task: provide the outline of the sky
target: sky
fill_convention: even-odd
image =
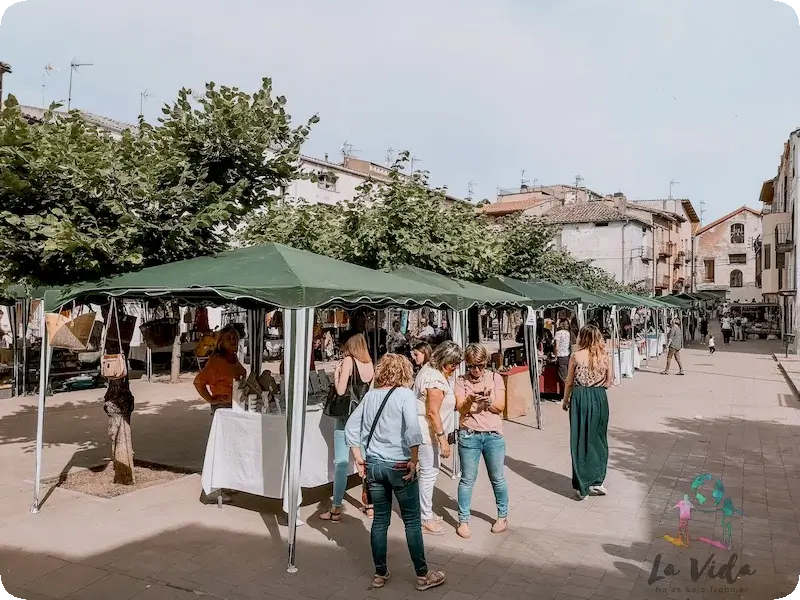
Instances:
[[[70,61],[93,63],[74,74],[73,107],[131,123],[137,121],[141,93],[147,89],[144,117],[155,122],[163,103],[173,100],[179,87],[201,89],[207,80],[255,91],[262,77],[271,76],[276,93],[287,96],[290,111],[296,123],[320,115],[303,153],[338,160],[346,140],[358,157],[383,163],[389,149],[411,151],[436,185],[447,186],[451,194],[466,197],[471,183],[475,199],[495,198],[497,189],[518,187],[523,177],[531,184],[572,183],[579,174],[586,186],[604,195],[621,191],[630,199],[665,198],[674,179],[674,196],[690,198],[706,223],[745,204],[757,208],[761,183],[775,176],[784,142],[800,124],[800,24],[791,6],[771,0],[408,0],[401,3],[370,0],[225,0],[142,0],[119,2],[104,0],[26,0],[8,8],[0,24],[0,60],[10,63],[13,70],[3,87],[23,104],[41,105],[45,64],[64,69],[46,76],[45,103],[67,100]]]

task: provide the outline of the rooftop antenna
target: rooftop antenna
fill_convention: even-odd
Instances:
[[[67,112],[69,112],[71,107],[72,88],[73,78],[73,74],[77,72],[78,68],[86,66],[93,66],[93,63],[81,63],[76,60],[78,59],[73,59],[70,64],[70,69],[69,88],[67,106]]]
[[[414,172],[415,163],[420,163],[423,161],[413,156],[410,159],[410,175],[413,176]]]
[[[520,191],[527,190],[529,181],[525,178],[526,170],[522,168],[521,172],[520,187]]]
[[[355,152],[359,152],[354,148],[353,144],[349,143],[345,140],[342,144],[340,150],[343,157],[343,161],[346,161],[347,158],[353,157]]]
[[[575,186],[576,188],[580,188],[582,183],[583,183],[584,179],[581,175],[580,176],[579,174],[575,176]]]
[[[673,197],[673,191],[672,191],[674,186],[680,184],[680,182],[674,179],[672,179],[669,183],[669,197],[670,203],[672,203]],[[663,209],[667,211],[667,207],[665,202],[663,208]]]
[[[705,208],[705,201],[702,201],[698,204],[700,204],[700,223],[702,226],[705,211],[704,206]]]
[[[394,149],[390,146],[388,148],[386,152],[385,159],[385,163],[387,167],[391,167],[393,165],[394,161]]]
[[[473,181],[469,181],[468,184],[468,197],[470,201],[472,201],[474,196],[475,187],[477,183],[477,182]]]
[[[144,91],[140,93],[140,106],[139,117],[143,116],[143,107],[145,102],[150,96],[147,89],[144,90]]]
[[[43,68],[42,83],[42,108],[46,108],[46,81],[48,76],[53,72],[58,72],[64,70],[59,68],[54,67],[51,63],[47,63]]]
[[[12,73],[12,69],[10,64],[4,62],[0,62],[0,109],[2,109],[2,104],[3,96],[2,98],[3,84],[3,76],[8,73],[8,74]]]

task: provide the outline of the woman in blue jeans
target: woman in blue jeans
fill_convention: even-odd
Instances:
[[[357,398],[362,399],[367,392],[374,377],[374,370],[364,335],[359,333],[349,337],[341,349],[345,357],[336,368],[334,375],[334,383],[337,395],[344,395],[352,387]],[[330,510],[320,514],[320,519],[336,523],[340,522],[343,510],[343,500],[347,485],[348,471],[350,454],[345,439],[345,428],[346,420],[336,418],[335,422],[334,437],[334,479],[332,505]],[[372,510],[371,506],[365,506],[364,510],[368,516],[372,516]]]
[[[409,388],[413,380],[411,364],[405,357],[395,354],[388,354],[379,361],[375,375],[375,389],[369,391],[346,423],[346,442],[351,449],[360,473],[364,477],[374,508],[374,518],[371,530],[371,544],[375,572],[372,583],[372,588],[382,588],[390,578],[387,560],[387,536],[392,513],[392,496],[396,497],[404,524],[407,544],[416,575],[416,589],[422,591],[442,585],[446,579],[443,572],[429,570],[425,558],[420,506],[419,485],[416,476],[419,446],[423,440],[417,412],[417,398]]]
[[[488,352],[481,344],[470,344],[464,351],[467,373],[456,380],[455,391],[457,407],[461,417],[458,435],[458,449],[462,472],[458,488],[458,522],[457,535],[468,540],[472,535],[469,526],[472,494],[482,455],[495,496],[498,517],[490,530],[497,534],[507,531],[508,503],[508,490],[504,473],[505,445],[502,416],[505,405],[505,390],[502,377],[498,374],[487,370]]]

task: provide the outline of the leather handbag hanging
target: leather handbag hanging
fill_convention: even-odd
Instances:
[[[347,388],[344,393],[340,395],[336,393],[336,389],[335,382],[329,389],[328,395],[323,410],[323,414],[330,417],[342,419],[347,419],[359,404],[361,400],[354,389],[353,384],[355,380],[355,372],[357,368],[355,359],[351,358],[352,362],[352,370]]]
[[[101,361],[101,375],[108,380],[118,380],[127,377],[127,363],[126,358],[122,352],[122,343],[119,344],[120,350],[119,354],[105,354],[106,337],[108,332],[108,326],[105,332],[103,344],[103,355]],[[108,316],[110,324],[111,315],[113,312],[116,326],[116,331],[121,331],[119,325],[118,310],[116,304],[116,299],[112,298]]]

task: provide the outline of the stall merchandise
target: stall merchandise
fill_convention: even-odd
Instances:
[[[247,310],[253,364],[258,364],[263,352],[263,335],[267,310],[283,309],[286,419],[280,421],[286,429],[285,445],[279,438],[273,452],[286,455],[285,482],[281,471],[271,474],[280,486],[285,486],[289,516],[289,571],[295,572],[297,509],[303,476],[300,467],[300,456],[306,456],[304,445],[308,422],[317,416],[307,418],[306,401],[308,390],[314,308],[322,308],[363,306],[373,309],[393,307],[410,308],[425,306],[451,311],[447,321],[452,326],[454,342],[464,344],[466,321],[457,309],[482,304],[483,297],[464,302],[465,294],[390,274],[375,271],[277,244],[267,244],[150,268],[45,294],[45,304],[52,310],[72,302],[104,304],[111,296],[142,300],[156,297],[162,301],[175,300],[186,304],[204,306],[234,303]],[[33,511],[39,509],[44,408],[44,386],[40,386],[37,429],[36,470]],[[42,352],[42,372],[47,373],[47,352]],[[253,413],[249,418],[263,422],[265,417],[275,417]],[[222,419],[226,411],[217,411],[215,420]],[[211,440],[212,455],[216,455],[216,441]],[[220,464],[214,459],[213,470],[220,469]],[[252,333],[260,327],[260,336]]]

